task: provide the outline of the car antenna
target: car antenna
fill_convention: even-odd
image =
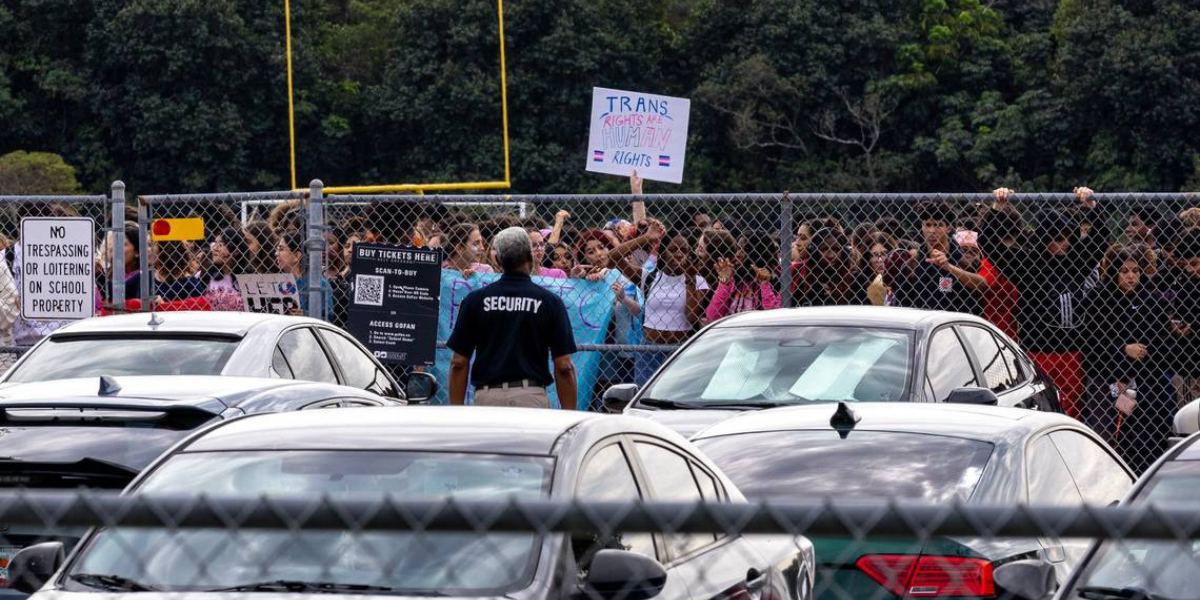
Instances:
[[[841,439],[846,439],[848,435],[855,427],[857,423],[861,420],[861,416],[857,415],[846,402],[839,402],[838,407],[834,414],[830,420],[830,425],[838,432]]]
[[[121,387],[115,379],[106,375],[102,375],[100,378],[100,386],[98,394],[101,396],[108,396],[113,395],[120,391]]]
[[[152,307],[150,318],[148,325],[153,328],[161,325],[165,322],[160,315],[159,316]]]

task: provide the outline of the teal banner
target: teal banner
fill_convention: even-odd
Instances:
[[[604,343],[613,314],[615,295],[610,287],[622,276],[613,268],[605,281],[590,282],[580,279],[566,279],[535,276],[533,282],[559,296],[566,306],[577,345]],[[470,292],[480,289],[499,279],[500,274],[477,274],[465,279],[460,271],[442,269],[438,329],[438,341],[443,342],[449,338],[463,300]],[[578,375],[578,408],[585,411],[593,399],[593,392],[600,368],[600,354],[596,352],[578,352],[572,356]],[[438,348],[434,373],[440,383],[436,403],[447,404],[448,374],[451,350]],[[548,391],[553,407],[559,407],[556,389],[552,386]],[[468,390],[468,404],[472,396]]]

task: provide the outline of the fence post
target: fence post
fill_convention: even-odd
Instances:
[[[113,233],[112,238],[113,260],[111,281],[111,302],[115,310],[123,309],[125,305],[125,248],[124,244],[125,238],[124,232],[125,226],[125,184],[118,179],[111,184],[111,220]]]
[[[325,314],[326,301],[321,284],[323,273],[323,265],[325,252],[323,182],[314,178],[311,182],[308,203],[306,248],[308,253],[307,284],[308,316],[328,320],[331,316]]]
[[[149,234],[149,215],[148,204],[140,195],[138,200],[139,256],[139,278],[140,286],[139,293],[143,311],[150,311],[150,305],[151,285],[153,281],[153,276],[151,272],[148,257],[149,246],[151,242]]]
[[[791,306],[792,296],[790,287],[792,279],[791,267],[792,226],[792,208],[789,193],[785,190],[782,195],[781,201],[780,224],[780,266],[779,291],[782,308],[787,308]]]

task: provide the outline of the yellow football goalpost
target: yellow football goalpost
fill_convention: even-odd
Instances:
[[[323,188],[325,193],[370,193],[411,192],[419,194],[428,191],[472,190],[483,189],[506,189],[511,187],[510,165],[509,129],[508,122],[503,0],[497,0],[499,39],[503,153],[504,163],[504,175],[502,181],[427,183],[415,184],[369,185],[347,186],[332,186]],[[292,56],[290,0],[284,0],[285,16],[285,36],[286,54],[290,167],[291,188],[296,191],[304,191],[308,188],[297,188],[297,171]]]

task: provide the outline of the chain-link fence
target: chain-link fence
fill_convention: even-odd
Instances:
[[[136,217],[124,210],[123,193],[92,197],[4,199],[4,231],[14,235],[22,214],[57,214],[64,205],[96,217],[101,308],[137,309],[152,299],[162,309],[246,310],[246,287],[295,286],[295,305],[249,303],[252,310],[305,313],[345,326],[351,309],[350,248],[361,241],[439,247],[444,258],[438,343],[444,346],[463,296],[498,278],[490,240],[505,227],[520,226],[530,233],[540,284],[557,293],[572,310],[582,406],[600,411],[603,391],[618,383],[644,385],[672,351],[706,324],[734,313],[796,306],[881,305],[950,310],[981,315],[1005,336],[964,329],[929,340],[902,368],[927,363],[926,379],[876,397],[944,402],[957,388],[982,387],[1001,395],[1025,382],[1052,382],[1056,406],[1094,427],[1139,472],[1162,452],[1175,410],[1200,396],[1200,360],[1193,330],[1200,326],[1200,208],[1192,194],[1015,194],[998,202],[992,194],[815,194],[324,196],[319,181],[307,191],[141,196]],[[711,401],[788,400],[764,388],[797,390],[807,366],[850,360],[864,382],[895,354],[879,342],[864,344],[849,338],[810,346],[778,340],[769,348],[730,343],[711,367],[746,383],[735,393],[711,388]],[[201,217],[204,239],[150,242],[158,219]],[[23,325],[13,316],[13,344],[22,347],[58,325],[49,321]],[[6,252],[11,276],[7,319],[14,315],[19,243]],[[445,389],[450,352],[442,346],[432,369]],[[127,245],[112,244],[104,230],[125,230]],[[790,383],[770,373],[797,375]],[[110,285],[117,272],[127,285]]]
[[[243,497],[146,495],[121,496],[97,492],[16,491],[0,494],[9,582],[19,591],[46,587],[57,591],[253,591],[351,593],[360,595],[578,597],[618,600],[665,598],[880,599],[906,597],[1048,598],[1058,584],[1064,598],[1193,598],[1200,587],[1200,519],[1192,506],[1143,504],[1126,507],[1096,507],[928,505],[883,501],[848,503],[830,500],[791,503],[733,504],[604,503],[523,498],[493,500],[433,498],[428,489],[401,497],[353,494]],[[1065,540],[1102,542],[1095,551],[1061,557],[1044,549]],[[64,566],[63,548],[79,547]]]
[[[124,278],[129,246],[116,232],[124,229],[125,216],[124,183],[113,182],[111,195],[46,195],[0,196],[0,246],[3,250],[3,259],[0,263],[0,369],[9,367],[23,351],[42,337],[70,321],[45,316],[60,309],[44,303],[67,293],[75,297],[87,296],[92,306],[71,306],[69,311],[75,314],[99,314],[108,308],[105,303],[110,295],[92,290],[111,290],[112,282]],[[70,242],[80,242],[80,233],[88,239],[79,244],[57,245],[45,235],[50,229],[72,219],[90,219],[70,232]],[[27,219],[41,222],[40,226],[32,225],[33,247],[29,249],[23,237],[22,222]],[[36,264],[28,274],[24,271],[27,260]],[[87,285],[72,286],[67,280],[87,281]],[[32,293],[27,298],[21,293],[27,283]],[[68,248],[70,256],[63,256],[60,248]],[[44,271],[37,272],[39,264]],[[55,286],[65,286],[61,291]]]

